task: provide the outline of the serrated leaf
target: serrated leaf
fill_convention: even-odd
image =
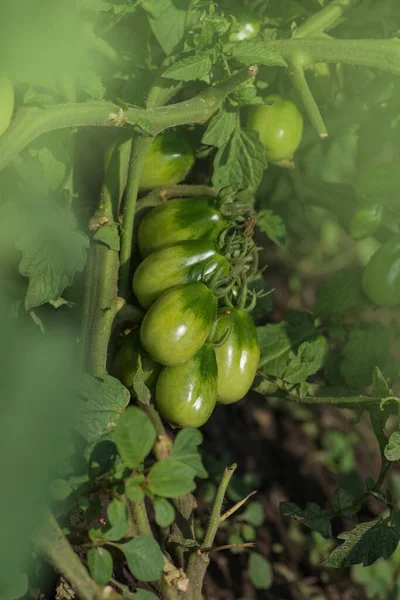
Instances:
[[[299,384],[305,382],[307,378],[316,373],[323,367],[328,351],[328,346],[326,338],[321,335],[310,342],[303,342],[299,347],[296,356],[290,360],[289,364],[283,375],[285,381],[292,384]]]
[[[387,521],[380,519],[371,522],[358,524],[352,531],[340,534],[337,538],[345,540],[343,544],[334,550],[323,564],[330,567],[340,568],[362,563],[365,566],[369,566],[380,558],[388,559],[397,547],[399,540],[394,530]]]
[[[210,121],[206,130],[202,138],[202,143],[219,148],[227,144],[235,129],[237,120],[236,112],[231,112],[220,110]]]
[[[333,512],[341,513],[345,517],[350,517],[355,514],[356,510],[354,509],[350,509],[347,507],[351,507],[353,503],[353,497],[344,489],[338,486],[331,497],[330,504]]]
[[[164,557],[159,545],[154,538],[147,536],[138,536],[124,544],[118,544],[118,548],[124,553],[130,572],[140,581],[154,581],[160,578],[164,564]]]
[[[133,390],[137,398],[142,404],[150,405],[151,395],[150,391],[145,382],[147,378],[142,366],[142,360],[140,354],[138,354],[137,357],[138,362],[136,371],[133,377],[132,386]]]
[[[274,211],[265,209],[260,211],[257,215],[257,227],[270,238],[273,242],[280,244],[286,244],[287,238],[287,232],[285,224],[280,216],[273,213]]]
[[[116,379],[107,374],[102,382],[86,373],[82,378],[82,382],[79,392],[80,401],[78,405],[78,411],[77,420],[75,428],[86,440],[91,445],[110,435],[117,423],[123,411],[130,401],[130,395],[127,389]]]
[[[263,41],[251,40],[247,40],[235,44],[232,48],[232,56],[234,57],[240,62],[246,66],[256,63],[268,66],[277,66],[288,67],[286,62],[278,51],[262,42]]]
[[[109,222],[102,226],[95,232],[93,236],[93,240],[97,241],[102,243],[112,250],[118,252],[119,252],[120,248],[120,243],[119,228],[116,223]]]
[[[129,519],[127,507],[124,501],[114,498],[107,507],[107,516],[110,527],[104,533],[104,538],[111,541],[116,541],[124,537],[129,525]]]
[[[172,458],[168,458],[156,463],[150,470],[147,477],[147,485],[149,489],[154,495],[169,498],[183,496],[194,490],[196,486],[193,479],[195,474],[192,468],[181,462]]]
[[[213,65],[210,55],[206,54],[195,54],[178,61],[172,65],[161,76],[179,81],[190,81],[201,80],[209,82],[209,75]]]
[[[91,576],[98,585],[105,586],[109,581],[112,576],[113,570],[113,562],[112,555],[105,548],[91,548],[88,552],[87,558],[89,571]]]
[[[388,444],[384,447],[384,455],[388,461],[393,462],[400,460],[400,431],[396,431],[390,435]]]
[[[171,454],[171,458],[183,463],[193,469],[195,476],[202,478],[207,478],[208,474],[203,465],[201,456],[197,447],[203,442],[203,437],[201,433],[198,429],[190,428],[185,428],[179,431],[175,439]]]
[[[164,498],[160,498],[156,497],[153,501],[153,505],[155,510],[155,519],[157,524],[161,527],[168,527],[174,521],[175,517],[175,511],[173,505]]]
[[[253,585],[256,589],[268,589],[272,586],[273,580],[273,573],[271,565],[267,559],[259,554],[251,551],[249,558],[248,569],[248,573],[251,581]]]
[[[136,468],[144,459],[149,454],[157,436],[156,431],[149,418],[143,411],[136,407],[128,407],[119,420],[114,433],[114,440],[117,446],[118,450],[127,466],[131,468]]]
[[[280,511],[283,516],[289,516],[299,521],[314,531],[320,533],[323,537],[328,538],[332,536],[331,528],[331,524],[328,511],[320,508],[316,503],[308,503],[304,510],[299,507],[295,504],[290,502],[283,502],[280,506]]]
[[[261,181],[263,173],[268,165],[264,148],[257,133],[249,130],[236,128],[230,139],[225,145],[220,147],[215,156],[213,166],[214,168],[212,182],[214,186],[218,189],[230,186],[240,189],[257,188]]]
[[[149,12],[149,20],[151,28],[156,38],[160,44],[166,55],[170,55],[174,49],[181,40],[183,36],[185,28],[186,12],[189,6],[188,0],[144,0],[143,4],[143,8]]]
[[[334,274],[321,288],[318,294],[315,307],[314,314],[316,316],[334,315],[340,313],[366,305],[368,301],[363,291],[362,282],[363,269],[360,267],[348,267]]]

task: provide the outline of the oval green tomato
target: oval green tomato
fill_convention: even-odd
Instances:
[[[156,385],[156,406],[162,418],[171,424],[180,427],[200,427],[206,422],[212,413],[216,403],[217,395],[217,366],[214,348],[205,344],[192,358],[180,365],[173,367],[165,367],[162,371]]]
[[[195,158],[193,150],[187,140],[180,134],[170,130],[161,133],[155,137],[149,149],[145,159],[139,185],[139,190],[147,190],[162,186],[176,184],[183,180],[189,173],[195,162]]]
[[[256,18],[250,13],[245,12],[233,13],[233,15],[238,23],[238,29],[230,34],[229,39],[230,42],[237,42],[254,39],[259,34],[260,30],[260,21]]]
[[[363,275],[363,287],[364,291],[371,301],[378,305],[385,306],[393,306],[400,303],[400,237],[396,236],[381,246],[366,265]]]
[[[140,251],[143,257],[147,256],[152,251],[177,242],[195,239],[201,239],[216,240],[221,231],[226,227],[227,222],[218,209],[217,199],[209,196],[202,196],[195,198],[178,198],[170,200],[150,211],[141,221],[138,230],[138,242]]]
[[[8,128],[11,122],[14,108],[14,87],[12,82],[7,73],[3,72],[0,72],[0,136],[4,134]]]
[[[200,280],[203,275],[210,274],[221,268],[221,276],[229,274],[230,264],[224,255],[219,252],[214,242],[206,240],[190,240],[156,250],[146,257],[136,270],[133,279],[133,290],[140,304],[146,309],[165,291],[175,286]]]
[[[278,95],[270,95],[264,100],[272,102],[272,105],[262,105],[251,108],[247,123],[247,127],[258,132],[261,141],[266,151],[267,158],[270,162],[277,163],[290,159],[299,146],[301,140],[303,129],[303,118],[296,105],[289,100],[284,99]]]
[[[135,329],[127,335],[123,341],[120,349],[113,362],[111,370],[111,375],[120,380],[123,385],[131,390],[133,385],[133,380],[137,372],[140,358],[142,368],[144,375],[144,382],[148,388],[153,388],[162,367],[151,359],[148,353],[143,348],[140,342],[140,329]]]
[[[239,401],[249,390],[254,380],[260,359],[260,349],[257,337],[256,328],[252,317],[246,312],[234,308],[224,307],[217,312],[219,317],[215,335],[216,339],[221,338],[227,330],[231,329],[229,336],[223,344],[215,349],[218,368],[218,403],[229,404]]]
[[[155,361],[167,366],[174,366],[184,362],[194,356],[207,339],[216,316],[216,309],[217,301],[212,291],[203,282],[196,282],[175,287],[163,293],[154,303],[144,317],[141,328],[141,341],[143,346]]]
[[[374,234],[382,222],[383,214],[383,206],[379,203],[375,204],[370,204],[357,208],[350,222],[350,235],[356,240],[361,240]]]

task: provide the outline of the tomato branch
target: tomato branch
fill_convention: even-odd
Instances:
[[[326,31],[334,25],[343,14],[354,2],[354,0],[334,0],[328,4],[328,5],[312,15],[301,25],[296,30],[292,38],[304,38],[314,36]]]

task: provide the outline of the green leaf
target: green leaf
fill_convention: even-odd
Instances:
[[[145,479],[144,475],[134,475],[125,481],[125,494],[127,498],[134,502],[137,502],[143,499],[145,495],[143,488],[139,486]]]
[[[124,553],[130,572],[140,581],[154,581],[160,578],[164,564],[164,557],[159,545],[154,538],[147,536],[138,536],[124,544],[118,544],[117,546]]]
[[[320,508],[316,503],[309,503],[306,505],[306,509],[303,510],[293,503],[289,502],[284,502],[280,504],[280,511],[282,516],[289,516],[299,521],[312,530],[320,533],[323,537],[328,538],[332,536],[331,525],[328,511]]]
[[[394,530],[389,524],[387,520],[378,519],[374,521],[359,524],[351,531],[340,534],[337,538],[345,540],[343,544],[334,550],[323,564],[326,566],[340,568],[362,563],[365,567],[370,565],[380,558],[388,559],[397,547],[399,540]]]
[[[112,576],[113,570],[113,562],[112,555],[105,548],[92,548],[88,550],[87,559],[89,571],[91,576],[98,585],[105,586],[109,581]]]
[[[363,291],[362,282],[363,269],[360,267],[348,267],[334,274],[321,288],[318,294],[315,307],[314,314],[317,317],[328,315],[334,315],[338,313],[343,313],[348,310],[361,307],[367,304],[368,301]]]
[[[356,509],[348,509],[353,503],[353,496],[344,489],[338,486],[331,497],[330,504],[333,512],[340,512],[343,516],[348,518],[355,514]]]
[[[102,243],[112,250],[118,252],[119,252],[120,248],[120,243],[119,228],[117,224],[112,222],[109,222],[102,226],[95,232],[93,236],[93,240],[97,241]]]
[[[158,600],[158,597],[156,596],[152,593],[146,590],[142,590],[140,589],[134,594],[132,594],[132,600]],[[124,595],[126,595],[126,592],[124,592]]]
[[[109,529],[104,532],[104,538],[111,541],[116,541],[124,537],[129,525],[129,519],[127,507],[124,501],[114,498],[107,507],[107,515],[110,527]]]
[[[196,477],[203,478],[207,478],[208,474],[203,465],[201,456],[197,447],[203,442],[203,437],[201,433],[198,429],[190,428],[185,428],[179,431],[175,439],[171,454],[171,458],[183,463],[193,469]]]
[[[260,230],[267,235],[270,239],[276,243],[281,244],[286,244],[287,238],[287,232],[285,224],[280,216],[274,214],[272,210],[265,209],[258,212],[257,217],[257,225]]]
[[[165,499],[156,497],[153,501],[153,505],[155,510],[155,519],[157,524],[161,527],[167,527],[172,524],[175,518],[175,511],[173,505]]]
[[[343,350],[343,359],[340,366],[340,371],[349,387],[353,389],[362,389],[371,384],[373,376],[374,368],[377,366],[383,369],[389,357],[390,351],[388,332],[387,328],[382,324],[378,322],[374,322],[362,328],[355,329],[350,333],[348,341]]]
[[[140,355],[138,352],[137,357],[137,369],[133,376],[132,385],[133,390],[137,398],[142,404],[150,405],[151,395],[150,391],[145,382],[147,376],[143,369],[142,364],[142,360]]]
[[[240,519],[246,522],[255,527],[260,527],[263,523],[265,519],[265,515],[263,505],[259,502],[250,502],[246,504],[245,510],[239,517]]]
[[[142,5],[145,10],[149,12],[149,20],[152,31],[164,51],[166,55],[170,55],[182,38],[184,33],[185,26],[186,14],[189,4],[188,0],[144,0]]]
[[[125,463],[131,468],[136,468],[144,459],[149,454],[157,436],[156,431],[149,418],[143,411],[136,407],[128,407],[119,421],[114,434],[114,440]]]
[[[217,114],[212,117],[202,138],[202,143],[208,145],[220,148],[228,143],[235,129],[237,120],[236,112],[231,112],[220,110]]]
[[[252,583],[256,589],[268,589],[272,586],[273,580],[273,573],[272,568],[268,560],[264,557],[254,552],[250,552],[248,567],[248,572],[250,579]]]
[[[158,462],[151,468],[147,477],[147,485],[150,491],[155,495],[170,498],[183,496],[194,490],[196,486],[193,479],[195,474],[192,468],[181,462],[172,458],[168,458]]]
[[[229,186],[235,187],[238,189],[257,188],[261,181],[263,173],[268,165],[264,148],[256,132],[244,129],[237,128],[227,143],[219,148],[214,159],[214,168],[212,182],[214,186],[218,189]]]
[[[283,375],[285,381],[292,384],[298,384],[306,381],[308,377],[318,372],[323,367],[328,351],[328,346],[326,338],[321,335],[310,342],[304,342],[299,346],[298,351],[295,357],[291,359],[289,364]]]
[[[388,461],[393,462],[400,460],[400,431],[396,431],[390,435],[389,441],[384,450],[384,455]]]
[[[253,40],[247,40],[234,44],[232,47],[232,56],[247,67],[255,63],[261,64],[267,66],[278,66],[287,67],[287,63],[279,53],[273,48],[268,46],[261,41]]]
[[[161,76],[179,81],[190,81],[201,80],[209,82],[209,77],[212,66],[213,63],[209,54],[204,54],[200,53],[182,59],[172,65]]]
[[[80,401],[78,405],[78,413],[75,428],[86,440],[92,446],[97,442],[110,435],[117,423],[117,422],[130,400],[130,395],[127,389],[116,379],[107,374],[102,382],[86,373],[82,379],[82,383],[79,393]]]
[[[256,530],[253,526],[246,523],[244,523],[241,528],[241,535],[245,541],[246,542],[253,542],[257,539],[257,534]]]
[[[388,419],[391,414],[391,409],[390,405],[386,404],[381,408],[380,404],[377,404],[369,409],[370,417],[374,432],[378,442],[381,454],[382,460],[385,461],[385,459],[390,460],[386,455],[387,444],[388,440],[386,434],[386,424]],[[376,367],[373,372],[372,392],[373,396],[380,399],[390,397],[392,393],[382,373],[378,367]]]

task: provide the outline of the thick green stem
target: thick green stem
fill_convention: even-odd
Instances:
[[[354,0],[332,0],[326,7],[315,13],[300,26],[296,30],[292,38],[302,38],[311,37],[330,29],[350,6],[354,4]]]
[[[209,523],[203,544],[203,548],[212,548],[213,543],[221,521],[221,512],[226,490],[233,474],[238,465],[234,464],[225,468],[222,478],[218,487],[211,514]],[[204,552],[201,549],[192,553],[189,559],[188,564],[187,575],[189,579],[189,593],[188,595],[190,600],[200,600],[204,577],[209,563],[209,559],[208,552]]]
[[[138,535],[147,536],[153,536],[149,522],[147,512],[145,505],[144,499],[142,500],[133,502],[129,500],[127,500],[128,511],[130,516],[130,520],[136,531]]]
[[[303,69],[301,65],[297,65],[295,61],[292,61],[289,66],[291,67],[290,75],[294,87],[298,93],[312,125],[321,138],[327,138],[328,133],[317,104],[308,85]]]
[[[133,237],[134,221],[136,208],[136,204],[139,188],[140,177],[147,152],[152,142],[152,138],[140,136],[139,134],[134,136],[132,143],[131,153],[129,166],[128,181],[126,192],[121,240],[120,263],[121,263],[120,272],[119,295],[126,299],[129,295],[131,286],[130,277],[131,260]]]

